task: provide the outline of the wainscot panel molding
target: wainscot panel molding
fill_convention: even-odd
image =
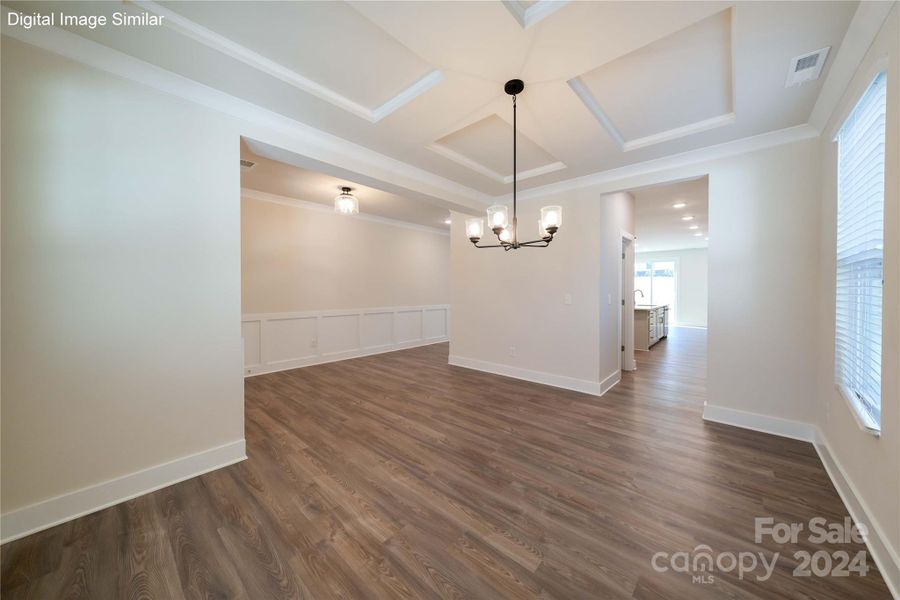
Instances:
[[[244,341],[244,376],[251,376],[448,341],[450,305],[435,305],[329,310],[281,313],[247,314],[242,317],[242,334]]]
[[[575,391],[597,396],[601,396],[618,383],[621,378],[621,371],[618,370],[606,376],[601,382],[586,380],[518,367],[454,355],[449,355],[449,365],[457,366],[556,387]]]
[[[0,516],[0,543],[5,543],[155,491],[246,459],[245,440],[241,439],[224,445],[206,450],[74,491],[5,513]]]

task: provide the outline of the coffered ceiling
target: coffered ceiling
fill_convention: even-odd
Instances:
[[[509,193],[511,177],[511,100],[502,92],[505,80],[521,77],[527,86],[519,98],[520,190],[806,123],[830,66],[831,58],[818,81],[786,89],[785,78],[791,57],[830,45],[835,56],[858,3],[852,2],[568,2],[507,0],[495,2],[157,2],[134,0],[123,5],[129,13],[148,11],[165,16],[165,26],[154,28],[70,28],[71,32],[465,186],[484,197]],[[124,9],[121,3],[65,2],[65,12],[102,14]],[[3,5],[26,12],[60,10],[58,2],[7,2]]]

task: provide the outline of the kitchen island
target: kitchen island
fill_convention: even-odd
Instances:
[[[635,326],[634,340],[635,350],[647,351],[659,341],[668,336],[669,316],[669,305],[635,305],[634,328]]]

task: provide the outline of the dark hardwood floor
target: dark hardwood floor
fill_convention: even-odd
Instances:
[[[679,329],[648,353],[638,353],[639,370],[600,398],[449,366],[444,344],[246,379],[246,432],[249,460],[2,546],[2,598],[112,598],[282,598],[685,599],[878,599],[890,596],[873,563],[867,577],[793,577],[794,551],[863,551],[859,545],[816,546],[801,538],[796,544],[754,543],[754,517],[772,516],[776,521],[804,522],[817,515],[839,522],[847,513],[810,444],[703,422],[700,415],[705,394],[705,333],[699,330]],[[691,573],[653,570],[654,553],[692,552],[700,544],[721,552],[782,553],[769,580],[758,582],[762,567],[740,579],[736,573],[715,572],[710,583],[693,583]]]

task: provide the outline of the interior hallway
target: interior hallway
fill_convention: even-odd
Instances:
[[[446,365],[448,346],[443,344],[248,378],[246,384],[248,460],[2,546],[3,598],[24,598],[378,598],[758,598],[876,599],[890,596],[875,567],[866,577],[792,578],[794,550],[816,547],[764,544],[766,551],[785,553],[769,582],[717,573],[715,584],[692,584],[690,574],[652,571],[653,553],[688,551],[703,543],[717,551],[761,550],[753,541],[754,516],[773,516],[778,521],[806,521],[815,515],[837,521],[847,514],[810,444],[701,421],[705,391],[705,330],[672,328],[669,338],[637,356],[640,369],[600,398]],[[853,554],[863,546],[842,546]]]

